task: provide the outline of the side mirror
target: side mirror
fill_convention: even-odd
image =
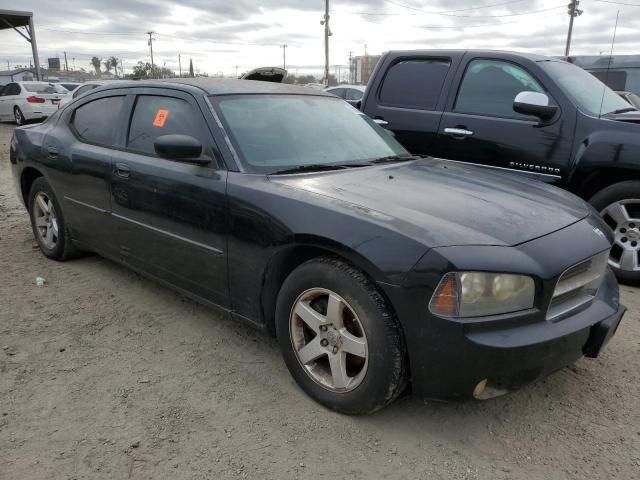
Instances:
[[[203,165],[209,164],[212,160],[205,158],[200,158],[202,151],[202,144],[196,138],[186,135],[174,134],[158,136],[153,144],[156,152],[159,157],[167,159]]]
[[[549,97],[543,93],[529,91],[525,91],[519,93],[515,98],[513,105],[513,110],[518,113],[537,117],[543,120],[548,120],[552,118],[558,110],[558,107],[553,105],[549,105]]]

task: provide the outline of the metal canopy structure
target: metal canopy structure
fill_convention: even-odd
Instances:
[[[37,79],[42,80],[40,69],[40,65],[36,40],[35,31],[33,24],[33,13],[31,12],[4,10],[0,10],[0,30],[13,29],[31,44]]]

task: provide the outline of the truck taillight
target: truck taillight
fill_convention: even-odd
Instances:
[[[44,103],[47,101],[43,98],[34,96],[30,96],[26,98],[26,101],[29,103]]]

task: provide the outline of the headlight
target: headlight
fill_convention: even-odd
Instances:
[[[477,272],[452,272],[446,274],[439,283],[429,304],[429,308],[432,313],[439,316],[463,318],[495,315],[520,311],[534,307],[535,289],[533,278],[523,275]]]

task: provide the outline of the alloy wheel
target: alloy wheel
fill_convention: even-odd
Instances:
[[[342,298],[334,292],[320,288],[312,288],[302,293],[295,302],[290,315],[290,337],[297,359],[309,376],[317,383],[326,389],[334,392],[345,393],[356,389],[365,377],[368,365],[368,345],[363,326],[353,308]]]
[[[58,241],[59,235],[58,219],[55,210],[54,206],[50,198],[44,192],[39,192],[35,197],[33,203],[33,213],[34,221],[37,233],[41,242],[47,249],[51,250],[55,249]]]
[[[614,244],[611,250],[609,264],[613,267],[620,270],[628,272],[636,272],[640,271],[640,199],[626,199],[609,204],[600,214],[614,231],[615,237]]]
[[[20,110],[21,109],[16,108],[14,111],[14,115],[15,121],[18,126],[20,126],[24,123],[24,119]]]

